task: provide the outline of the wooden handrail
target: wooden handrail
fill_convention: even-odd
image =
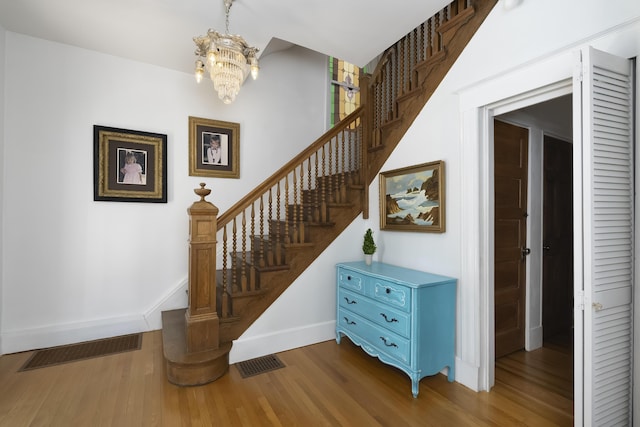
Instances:
[[[268,178],[256,187],[219,217],[218,222],[218,228],[222,227],[228,223],[262,195],[295,169],[299,164],[307,159],[320,149],[324,145],[330,141],[349,126],[357,119],[362,117],[364,113],[364,106],[360,106],[353,112],[343,119],[330,130],[319,138]]]

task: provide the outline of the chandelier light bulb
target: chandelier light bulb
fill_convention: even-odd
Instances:
[[[258,60],[254,57],[252,57],[250,63],[251,75],[253,80],[256,80],[258,76],[259,68],[257,61]]]
[[[204,66],[203,62],[201,60],[197,60],[196,63],[195,77],[198,84],[202,81],[204,74],[205,69]]]
[[[211,67],[216,64],[216,55],[214,49],[211,49],[207,52],[206,61],[210,68]]]

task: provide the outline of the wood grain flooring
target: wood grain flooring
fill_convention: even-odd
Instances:
[[[225,376],[213,383],[198,387],[179,387],[166,382],[160,331],[145,333],[141,350],[24,372],[17,372],[32,352],[0,356],[0,426],[293,426],[572,426],[572,396],[571,357],[562,349],[546,348],[527,353],[518,352],[499,360],[496,366],[496,385],[491,391],[477,393],[457,383],[448,383],[444,374],[422,379],[418,399],[412,398],[410,381],[407,375],[370,357],[346,338],[339,344],[329,341],[277,354],[285,368],[243,379],[234,365]]]

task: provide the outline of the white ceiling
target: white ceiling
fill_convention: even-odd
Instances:
[[[204,35],[209,27],[224,33],[225,27],[224,0],[0,0],[0,25],[7,30],[149,63],[168,68],[189,72],[193,70],[195,45],[192,40],[193,36]],[[250,45],[258,47],[262,55],[295,44],[363,66],[450,1],[443,0],[235,0],[230,11],[230,33],[242,35]]]

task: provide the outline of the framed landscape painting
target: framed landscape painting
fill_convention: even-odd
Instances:
[[[385,230],[430,232],[441,233],[445,231],[445,212],[444,161],[437,161],[380,173],[380,229]]]

